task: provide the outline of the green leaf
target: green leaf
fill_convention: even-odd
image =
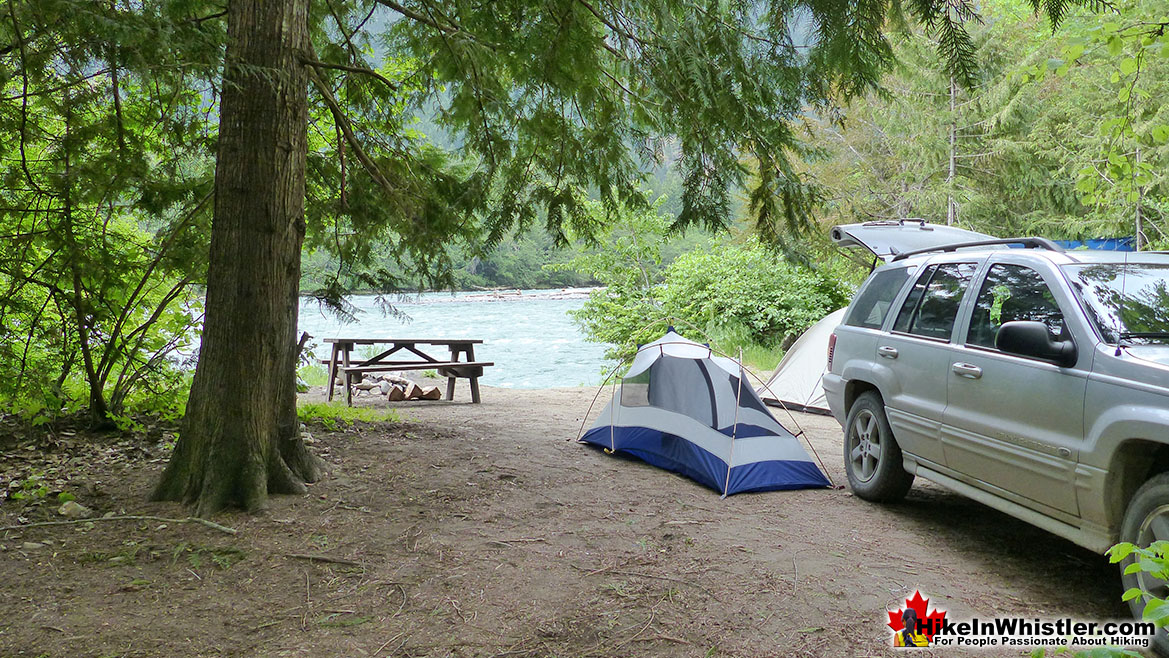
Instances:
[[[1127,602],[1142,596],[1143,592],[1140,588],[1134,587],[1125,591],[1122,597],[1122,601]]]
[[[1125,86],[1118,91],[1117,96],[1118,101],[1122,103],[1127,103],[1131,95],[1131,87]]]
[[[1123,51],[1123,42],[1120,37],[1114,35],[1109,38],[1107,43],[1107,47],[1110,55],[1115,56],[1120,55]]]
[[[1047,61],[1047,69],[1053,71],[1058,69],[1064,66],[1066,60],[1059,58],[1049,58]]]

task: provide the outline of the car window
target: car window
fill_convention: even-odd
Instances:
[[[894,299],[905,283],[914,268],[901,267],[879,271],[871,276],[859,292],[851,311],[843,324],[854,326],[878,329],[882,326]]]
[[[946,339],[950,337],[963,294],[977,268],[975,263],[949,263],[928,267],[917,280],[901,309],[893,330],[931,338]]]
[[[1054,337],[1059,337],[1065,330],[1063,315],[1051,291],[1037,271],[1024,266],[1004,264],[995,264],[989,271],[976,299],[967,340],[968,345],[994,348],[996,334],[1003,323],[1014,321],[1037,321],[1045,324]]]
[[[1126,263],[1095,263],[1066,265],[1062,268],[1071,275],[1069,281],[1106,342],[1115,343],[1122,341],[1128,344],[1165,344],[1169,339],[1169,263]]]

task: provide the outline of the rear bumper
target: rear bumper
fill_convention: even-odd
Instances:
[[[843,427],[846,417],[844,398],[845,384],[844,379],[840,376],[830,372],[826,372],[823,376],[822,381],[822,385],[825,392],[827,402],[832,414]]]

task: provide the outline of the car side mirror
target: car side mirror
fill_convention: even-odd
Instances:
[[[1074,342],[1070,340],[1058,340],[1053,338],[1047,326],[1043,323],[1035,321],[1014,321],[1003,324],[995,336],[995,347],[1007,353],[1050,361],[1062,367],[1069,367],[1075,364],[1077,357],[1077,351]]]

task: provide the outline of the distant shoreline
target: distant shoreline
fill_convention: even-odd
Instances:
[[[549,301],[583,299],[588,298],[592,291],[600,289],[599,287],[580,287],[574,288],[531,289],[527,290],[507,289],[452,291],[432,291],[403,293],[407,299],[393,302],[397,304],[417,304],[477,302]],[[380,293],[365,291],[352,293],[346,297],[367,296],[374,296]],[[430,295],[422,300],[421,295]],[[302,293],[301,298],[308,296]]]

